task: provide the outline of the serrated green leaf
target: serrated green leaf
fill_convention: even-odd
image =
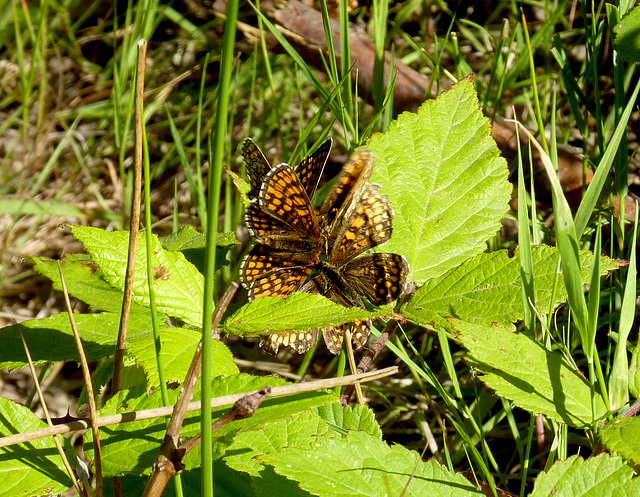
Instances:
[[[284,419],[275,421],[255,430],[248,430],[237,435],[226,451],[223,460],[232,469],[249,473],[252,477],[259,477],[264,469],[264,465],[259,462],[257,456],[279,451],[286,447],[295,447],[309,450],[313,447],[316,437],[329,436],[337,436],[331,434],[328,426],[319,415],[311,411],[305,411]]]
[[[381,184],[381,193],[388,196],[395,212],[392,238],[380,250],[402,254],[407,258],[413,279],[419,284],[436,277],[486,249],[486,240],[500,229],[500,221],[508,210],[512,187],[508,180],[508,168],[492,138],[489,120],[482,115],[474,86],[470,80],[462,80],[436,99],[427,101],[416,114],[404,113],[391,123],[385,135],[374,135],[369,145],[375,162],[371,182]]]
[[[162,327],[160,331],[161,335],[161,347],[163,359],[165,380],[169,382],[178,381],[183,381],[189,368],[202,335],[200,332],[183,328],[176,328]],[[153,333],[151,331],[138,334],[127,342],[127,351],[133,355],[136,361],[146,372],[148,382],[147,387],[151,388],[159,386],[156,356]],[[239,373],[239,371],[233,360],[233,356],[227,347],[218,340],[212,340],[212,352],[213,376],[225,376]]]
[[[418,453],[410,451],[399,445],[391,447],[381,440],[361,432],[351,432],[344,438],[323,437],[318,440],[316,446],[311,450],[300,448],[289,448],[257,457],[263,462],[273,466],[276,472],[298,482],[301,488],[313,494],[325,497],[361,496],[382,495],[400,495],[405,487],[409,483],[405,496],[444,496],[459,497],[484,495],[461,475],[449,472],[445,467],[433,460],[422,462]]]
[[[637,6],[626,15],[613,29],[613,41],[614,47],[620,60],[635,63],[640,62],[640,37],[637,36],[640,29],[640,7]]]
[[[34,257],[27,258],[26,262],[34,264],[34,270],[52,280],[55,290],[62,291],[60,275],[58,268],[58,261],[61,265],[67,289],[70,295],[83,301],[96,310],[100,310],[118,313],[122,310],[123,292],[115,288],[105,281],[96,270],[96,266],[87,254],[67,254],[63,260],[59,261],[46,258]],[[150,320],[150,315],[148,308],[132,302],[130,313],[132,319]]]
[[[166,251],[160,244],[157,237],[153,234],[154,271],[157,275],[155,282],[156,299],[158,311],[170,316],[178,318],[194,326],[201,325],[204,280],[202,274],[191,264],[187,261],[182,253]],[[124,287],[127,261],[129,233],[125,231],[109,232],[96,228],[76,226],[72,228],[73,235],[81,241],[98,267],[103,277],[109,284],[122,291]],[[146,243],[138,243],[136,266],[133,289],[133,300],[144,306],[149,306],[149,298],[146,271]],[[144,231],[140,237],[145,236]]]
[[[541,473],[536,480],[530,497],[547,497],[551,495],[555,497],[585,497],[624,496],[637,495],[640,491],[640,480],[634,477],[633,468],[625,464],[621,458],[611,456],[607,454],[602,454],[586,461],[578,456],[572,456],[565,460],[557,462],[547,473]]]
[[[323,327],[329,324],[337,325],[356,320],[394,316],[391,307],[384,306],[375,311],[369,311],[358,308],[349,309],[333,302],[322,296],[296,292],[286,298],[274,297],[266,297],[253,300],[238,310],[225,322],[224,327],[227,333],[243,336],[258,336],[268,331],[301,331]]]
[[[378,438],[382,440],[382,433],[376,420],[374,412],[367,406],[358,405],[353,408],[336,403],[322,406],[316,409],[318,413],[333,431],[345,436],[349,430],[361,431]]]
[[[122,474],[148,474],[155,458],[166,429],[165,419],[154,419],[122,424],[110,427],[101,432],[101,438],[104,475],[111,476]],[[252,417],[238,420],[226,424],[214,433],[213,448],[214,458],[222,457],[224,451],[231,443],[233,437],[245,430],[255,429],[268,422],[283,418],[287,418],[296,413],[314,408],[329,402],[337,402],[337,398],[333,393],[317,392],[311,392],[283,398],[266,399]],[[112,398],[100,412],[101,416],[159,407],[163,404],[158,388],[149,395],[145,387],[141,386],[127,391],[122,391]],[[241,374],[227,377],[217,377],[212,380],[212,397],[259,390],[265,386],[279,386],[289,384],[285,381],[275,377],[257,377]],[[200,412],[187,413],[180,435],[188,438],[200,433]],[[189,453],[184,462],[187,469],[199,466],[199,456],[200,452],[199,448]],[[212,409],[212,419],[216,420],[228,411],[230,407]],[[85,450],[89,458],[93,457],[90,437],[85,438]],[[169,404],[174,404],[177,398],[178,390],[169,390]],[[199,381],[194,392],[193,400],[200,399]]]
[[[599,433],[603,445],[611,452],[616,452],[626,459],[633,461],[636,464],[640,463],[640,418],[631,418],[619,417],[612,422],[606,425]]]
[[[68,315],[64,313],[41,319],[25,321],[19,324],[6,327],[0,330],[0,368],[8,368],[12,369],[24,366],[28,364],[19,332],[22,331],[30,351],[32,358],[35,363],[46,361],[66,361],[71,360],[79,362],[77,348],[70,325]],[[75,314],[74,318],[77,325],[88,361],[95,361],[114,353],[119,321],[119,315],[112,313],[103,313],[99,314]]]
[[[599,393],[595,393],[595,411],[592,416],[590,388],[585,379],[567,363],[561,353],[548,351],[540,344],[524,334],[516,333],[501,326],[484,326],[451,319],[450,323],[457,332],[457,338],[470,351],[468,362],[482,373],[481,379],[501,397],[511,400],[519,407],[535,414],[541,413],[557,421],[579,428],[587,428],[607,413],[604,401]]]
[[[446,327],[445,317],[453,316],[466,321],[485,324],[498,323],[506,325],[524,318],[524,313],[520,288],[521,284],[519,253],[514,257],[509,259],[506,251],[497,251],[478,255],[442,275],[429,281],[417,290],[413,298],[403,310],[403,315],[408,319],[423,325],[433,323]],[[537,307],[544,312],[549,308],[557,265],[558,253],[557,248],[542,246],[533,246],[532,254]],[[588,281],[593,254],[582,250],[580,256],[584,283]],[[602,274],[621,266],[621,262],[602,256]],[[554,304],[565,301],[567,293],[561,277],[555,294],[556,300]]]
[[[73,485],[52,438],[48,437],[9,447],[0,448],[0,494],[8,496],[18,495],[23,496],[49,495],[61,493],[68,489]],[[48,426],[28,409],[0,396],[0,437],[7,436],[32,430],[45,428]],[[72,466],[76,463],[74,449],[67,440],[60,438],[61,442]]]

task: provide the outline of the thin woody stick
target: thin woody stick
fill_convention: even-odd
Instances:
[[[358,382],[362,383],[376,380],[398,373],[398,367],[394,366],[381,370],[335,378],[311,381],[272,388],[268,398],[280,397],[324,389],[332,389],[336,387],[348,385]],[[57,434],[62,434],[74,431],[90,428],[90,422],[86,419],[79,420],[55,426],[0,438],[0,448]],[[97,426],[101,427],[130,422],[168,416],[172,414],[174,406],[164,407],[102,417],[97,418]],[[211,400],[211,408],[216,408],[231,405],[250,392],[245,392],[216,398]],[[201,401],[195,401],[188,404],[187,412],[201,410]]]

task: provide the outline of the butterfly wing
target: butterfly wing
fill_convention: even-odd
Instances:
[[[381,305],[389,303],[397,299],[404,290],[409,268],[406,259],[401,255],[389,253],[370,253],[357,258],[344,265],[341,269],[341,275],[349,287],[359,294],[365,296],[373,305]]]
[[[329,138],[314,152],[302,160],[295,170],[300,182],[304,187],[309,199],[312,198],[316,190],[320,177],[328,159],[333,143],[333,139]]]
[[[252,200],[257,197],[262,183],[271,167],[271,165],[267,160],[263,153],[251,138],[245,138],[240,147],[240,151],[246,166],[246,170],[251,188],[247,196]]]
[[[366,251],[385,242],[391,237],[393,213],[387,197],[380,196],[378,185],[371,185],[362,195],[355,205],[351,214],[342,227],[333,245],[329,258],[330,264],[339,267]]]

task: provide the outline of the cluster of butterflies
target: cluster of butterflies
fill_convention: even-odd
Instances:
[[[240,277],[251,299],[269,296],[287,296],[294,291],[321,294],[344,307],[364,307],[363,296],[375,306],[390,303],[399,297],[404,289],[409,269],[404,256],[390,253],[363,253],[389,240],[391,235],[393,212],[387,197],[379,195],[379,185],[369,185],[372,163],[370,152],[365,148],[359,149],[344,166],[317,213],[311,202],[334,141],[329,139],[294,168],[284,163],[272,167],[255,143],[248,137],[240,146],[251,188],[249,194],[251,202],[245,212],[245,223],[256,242],[242,263]],[[335,355],[341,351],[345,333],[343,327],[330,325],[324,328],[292,333],[273,333],[260,344],[275,354],[280,346],[289,346],[299,353],[304,353],[315,344],[321,330],[328,349]],[[357,321],[350,325],[353,346],[356,350],[365,343],[370,331],[370,321]]]

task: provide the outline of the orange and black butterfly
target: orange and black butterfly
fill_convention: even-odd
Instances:
[[[250,299],[268,296],[287,296],[303,284],[319,260],[322,249],[321,236],[322,232],[310,201],[316,187],[334,141],[330,137],[312,154],[302,160],[295,170],[284,163],[272,168],[262,153],[252,140],[246,138],[241,147],[251,185],[249,196],[253,200],[245,212],[245,223],[257,241],[242,263],[241,276],[242,283],[248,290]],[[309,332],[291,333],[281,336],[282,343],[291,346],[300,353],[309,349],[317,340],[317,330]]]
[[[322,248],[321,239],[321,230],[311,203],[304,187],[291,167],[285,164],[280,164],[268,172],[261,186],[258,196],[245,213],[245,222],[251,233],[256,239],[256,244],[245,258],[241,268],[241,277],[243,284],[248,290],[250,299],[268,296],[286,296],[301,286],[319,261]]]
[[[246,223],[257,243],[243,261],[241,271],[242,282],[249,291],[250,299],[268,296],[286,296],[296,290],[322,294],[345,307],[364,307],[363,296],[375,305],[391,302],[402,293],[408,269],[405,259],[395,254],[360,254],[390,239],[393,213],[386,197],[380,196],[376,184],[364,190],[371,173],[371,157],[367,149],[361,149],[343,168],[316,216],[309,199],[317,179],[314,174],[305,172],[322,159],[303,160],[295,173],[287,164],[281,164],[272,169],[262,154],[252,141],[244,140],[242,152],[248,165],[253,162],[255,167],[247,167],[253,184],[258,185],[257,178],[265,175],[245,216]],[[290,346],[299,353],[304,353],[318,341],[319,329],[304,332],[284,333],[273,333],[261,343],[275,353],[281,345]],[[344,335],[343,327],[327,326],[322,331],[329,350],[336,354],[340,352]],[[369,321],[360,321],[353,324],[352,341],[358,349],[367,339],[370,326]],[[295,174],[301,170],[302,179]],[[307,282],[315,269],[316,274]]]

